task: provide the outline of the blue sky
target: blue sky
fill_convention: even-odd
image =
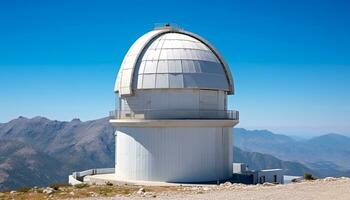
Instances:
[[[271,1],[267,0],[253,1],[125,1],[31,1],[1,0],[0,5],[0,122],[6,122],[21,115],[26,117],[45,116],[51,119],[70,120],[75,117],[88,120],[106,116],[113,109],[115,99],[113,91],[114,80],[124,55],[132,43],[140,36],[153,28],[154,23],[170,22],[178,24],[185,29],[203,36],[216,46],[228,62],[233,73],[236,87],[236,94],[230,98],[230,107],[240,111],[241,115],[240,127],[252,129],[268,129],[276,132],[295,135],[312,134],[320,134],[332,132],[350,134],[350,5],[347,1]]]

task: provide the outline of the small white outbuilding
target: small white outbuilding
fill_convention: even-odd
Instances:
[[[258,173],[257,179],[257,183],[261,183],[261,184],[266,182],[271,183],[278,183],[283,184],[284,182],[284,174],[282,169],[267,169],[263,170],[259,170]]]
[[[227,101],[227,96],[234,93],[233,79],[229,67],[219,52],[203,38],[198,35],[167,25],[155,29],[142,36],[131,46],[122,63],[116,80],[115,91],[117,97],[116,110],[111,113],[111,124],[116,127],[116,161],[115,172],[118,179],[124,180],[174,182],[203,182],[225,180],[232,177],[232,162],[233,158],[232,145],[232,127],[238,123],[239,117],[237,111],[228,110]]]
[[[251,170],[249,169],[247,164],[245,163],[233,163],[233,175],[234,173],[233,181],[239,183],[254,184],[258,184],[258,183],[262,184],[267,182],[268,183],[276,183],[283,184],[284,182],[284,174],[283,169],[271,169],[255,170]]]

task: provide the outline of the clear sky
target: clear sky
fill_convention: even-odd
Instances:
[[[301,1],[297,0],[285,1],[276,0],[244,1],[97,1],[78,0],[72,1],[35,1],[0,0],[0,122],[6,122],[19,116],[33,117],[38,115],[59,120],[69,120],[76,118],[87,120],[108,116],[108,111],[113,109],[115,100],[113,89],[116,74],[123,57],[133,42],[140,36],[153,28],[154,23],[170,22],[178,24],[185,29],[203,36],[216,46],[228,62],[234,76],[236,93],[230,100],[230,107],[239,110],[241,115],[240,127],[252,129],[267,129],[280,133],[297,135],[308,134],[320,134],[332,132],[350,134],[350,1]]]

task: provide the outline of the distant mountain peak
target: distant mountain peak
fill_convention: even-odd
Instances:
[[[42,120],[49,121],[51,120],[45,117],[40,116],[36,116],[32,118],[32,120],[41,121]]]
[[[335,148],[338,147],[339,149],[340,145],[343,145],[344,147],[348,146],[349,151],[350,149],[350,137],[339,134],[334,133],[331,133],[327,134],[312,138],[308,141],[309,143],[320,144],[329,146],[333,146],[336,142],[337,145],[333,147]]]
[[[336,137],[349,138],[349,137],[336,133],[329,133],[327,134],[322,135],[319,137]]]
[[[76,122],[80,123],[83,122],[78,118],[74,118],[70,121],[73,122],[78,123]]]

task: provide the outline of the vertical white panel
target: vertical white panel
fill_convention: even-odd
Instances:
[[[170,107],[168,105],[169,100],[168,99],[168,95],[163,93],[160,89],[159,91],[152,91],[151,100],[151,108],[157,112],[157,111],[164,110],[164,108]]]
[[[217,127],[210,128],[122,128],[118,131],[117,148],[117,164],[116,173],[119,178],[130,180],[162,181],[169,182],[197,182],[222,180],[230,177],[232,173],[232,163],[227,163],[230,162],[228,148],[231,144],[226,131],[223,132],[223,128]]]
[[[172,53],[173,59],[180,60],[181,58],[180,50],[181,51],[183,50],[180,49],[172,49]]]
[[[169,74],[169,87],[172,88],[183,88],[183,75],[181,74]]]
[[[190,90],[141,90],[135,91],[135,96],[130,96],[124,97],[129,103],[133,105],[133,108],[141,108],[135,105],[141,105],[143,109],[147,108],[142,105],[147,103],[148,101],[151,102],[150,98],[155,99],[151,96],[155,93],[161,92],[161,94],[169,98],[165,98],[161,97],[161,101],[166,103],[158,105],[165,105],[162,107],[156,106],[157,109],[170,110],[168,109],[193,110],[199,109],[203,110],[202,114],[206,114],[204,111],[210,110],[214,110],[207,113],[210,115],[216,114],[215,111],[221,110],[222,114],[226,107],[226,95],[224,91],[201,90],[195,89]],[[157,74],[156,87],[163,88],[167,88],[168,82],[167,77],[162,77],[168,74]],[[148,105],[147,109],[155,109],[152,105],[156,105],[152,103]],[[185,76],[185,84],[188,84],[188,78],[189,77]]]
[[[162,49],[160,53],[160,55],[159,59],[162,60],[166,60],[167,58],[167,50],[166,49]]]
[[[205,110],[217,110],[218,104],[218,93],[217,91],[207,90],[200,90],[200,109]]]
[[[182,73],[182,69],[181,62],[180,60],[170,60],[172,61],[168,61],[169,71],[169,73]]]
[[[228,146],[228,164],[227,162],[228,169],[227,171],[229,172],[228,176],[232,176],[232,172],[233,168],[232,170],[233,156],[233,138],[232,140],[233,134],[233,129],[230,127],[224,127],[226,128],[222,128],[226,130]]]
[[[165,94],[169,97],[168,100],[168,109],[173,110],[194,110],[199,109],[199,92],[195,90],[191,91],[192,90],[187,90],[189,91],[184,91],[180,93],[171,93]]]
[[[158,61],[146,61],[144,69],[144,74],[149,73],[156,73],[157,69],[157,65]]]
[[[218,91],[218,98],[217,109],[220,110],[224,110],[226,109],[225,105],[226,101],[225,102],[226,95],[224,91]]]
[[[137,88],[140,89],[142,88],[143,82],[143,74],[139,75],[138,74],[137,84]]]
[[[150,88],[155,88],[155,74],[144,74],[143,77],[143,87],[141,87],[145,89]]]
[[[156,88],[169,88],[169,81],[168,74],[157,74],[156,77]]]
[[[143,61],[140,63],[140,67],[138,73],[139,74],[143,74],[144,73],[145,63],[147,61]]]
[[[168,64],[168,62],[166,61],[159,61],[158,64],[157,73],[169,73]]]

